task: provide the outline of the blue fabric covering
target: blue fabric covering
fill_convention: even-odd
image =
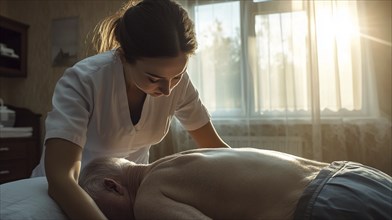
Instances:
[[[343,161],[339,162],[334,162],[328,167],[324,168],[305,190],[299,201],[294,217],[295,220],[317,219],[318,220],[338,220],[342,219],[369,220],[371,219],[384,220],[392,219],[392,177],[376,169],[358,163]]]

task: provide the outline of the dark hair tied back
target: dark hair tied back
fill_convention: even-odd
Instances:
[[[121,47],[128,62],[132,63],[138,59],[144,57],[172,57],[176,56],[181,52],[188,54],[193,54],[197,47],[197,43],[194,30],[194,25],[185,9],[172,0],[144,0],[140,1],[130,1],[114,15],[107,18],[101,22],[98,31],[99,38],[96,40],[98,52],[101,52]]]

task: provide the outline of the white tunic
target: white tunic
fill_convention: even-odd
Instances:
[[[148,163],[149,149],[151,145],[160,142],[167,133],[173,116],[177,118],[186,130],[195,130],[206,124],[210,119],[208,112],[201,102],[197,91],[189,80],[189,76],[185,74],[179,83],[172,91],[169,96],[155,97],[147,95],[143,107],[139,122],[133,126],[130,116],[122,63],[114,51],[109,51],[82,60],[67,70],[56,85],[52,101],[53,107],[52,111],[48,113],[46,120],[46,130],[45,141],[50,138],[62,138],[77,144],[83,148],[82,167],[91,160],[97,157],[109,156],[126,158],[137,163]],[[33,172],[32,176],[38,176],[45,175],[44,168],[44,150],[40,163]]]

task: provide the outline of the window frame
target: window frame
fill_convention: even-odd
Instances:
[[[311,110],[307,111],[303,110],[293,111],[278,111],[264,112],[260,114],[254,111],[255,105],[252,98],[256,95],[252,91],[252,72],[248,64],[249,42],[246,40],[250,37],[256,37],[255,28],[256,15],[264,15],[278,13],[290,13],[294,11],[304,11],[309,17],[309,5],[304,1],[293,1],[292,4],[288,4],[287,1],[280,1],[272,0],[256,2],[252,1],[232,0],[205,0],[201,1],[195,0],[188,0],[188,7],[192,9],[190,14],[194,19],[195,15],[195,6],[207,5],[220,3],[235,2],[239,2],[240,8],[241,52],[242,59],[240,63],[242,87],[242,108],[224,111],[215,111],[211,112],[212,120],[243,119],[253,120],[288,119],[308,119],[314,114],[315,110]],[[376,116],[378,112],[368,106],[374,103],[366,92],[369,88],[366,84],[364,74],[365,70],[369,68],[366,64],[362,64],[362,106],[361,110],[353,110],[341,109],[336,112],[328,109],[322,109],[316,110],[322,119],[351,118],[370,118]],[[310,72],[311,70],[308,64],[308,82],[310,79]],[[361,40],[361,50],[367,47]],[[366,59],[367,54],[362,53],[362,59]],[[307,41],[308,47],[311,42]]]

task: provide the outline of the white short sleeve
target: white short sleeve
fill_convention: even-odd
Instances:
[[[200,99],[199,94],[196,88],[194,87],[187,74],[185,74],[183,80],[187,81],[182,85],[184,86],[182,96],[179,101],[175,113],[176,118],[180,121],[184,128],[189,131],[198,129],[206,124],[210,121],[210,116],[206,108]]]

